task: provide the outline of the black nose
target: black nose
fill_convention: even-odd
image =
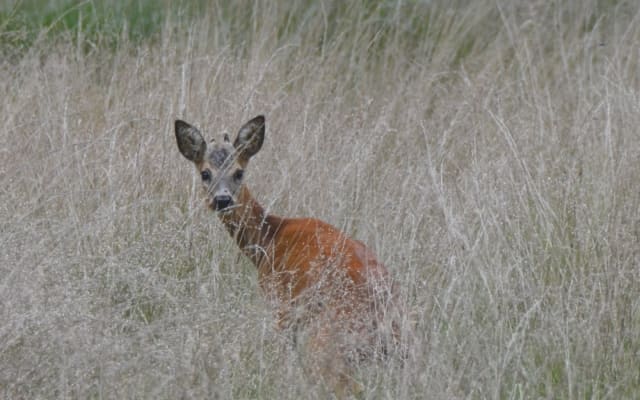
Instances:
[[[220,195],[220,196],[216,196],[214,199],[215,209],[219,211],[227,208],[232,205],[233,201],[230,195]]]

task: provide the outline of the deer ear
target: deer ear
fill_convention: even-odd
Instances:
[[[241,127],[233,144],[236,149],[239,153],[239,158],[247,161],[260,150],[263,144],[265,132],[265,116],[259,115],[251,120]]]
[[[181,120],[175,120],[175,133],[178,147],[183,156],[189,160],[197,163],[203,160],[206,149],[206,142],[197,128]]]

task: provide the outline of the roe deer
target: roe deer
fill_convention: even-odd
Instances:
[[[257,116],[241,127],[232,144],[226,134],[223,141],[207,143],[197,128],[181,120],[175,120],[175,132],[179,150],[188,160],[192,161],[201,177],[208,205],[216,213],[241,250],[257,267],[260,288],[277,306],[279,328],[291,328],[296,335],[302,330],[306,332],[304,348],[314,362],[312,370],[319,373],[338,394],[352,390],[358,386],[350,375],[351,365],[359,360],[386,353],[388,344],[397,344],[398,332],[396,323],[385,317],[393,297],[391,281],[387,269],[362,242],[352,239],[336,228],[322,221],[311,218],[285,218],[267,214],[262,206],[253,198],[244,182],[246,168],[250,159],[262,148],[265,132],[265,116]]]

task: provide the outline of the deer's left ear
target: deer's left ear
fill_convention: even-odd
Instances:
[[[206,149],[206,142],[197,128],[181,120],[175,120],[175,132],[178,148],[185,158],[194,162],[197,163],[203,160]]]
[[[260,150],[263,144],[265,132],[265,118],[262,114],[249,121],[241,127],[233,144],[236,149],[239,153],[239,158],[246,162]]]

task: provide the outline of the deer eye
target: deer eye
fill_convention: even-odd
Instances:
[[[235,171],[233,175],[234,180],[238,182],[242,180],[243,179],[244,171],[240,169],[239,169]]]
[[[211,178],[211,174],[209,170],[205,170],[201,172],[201,177],[203,181],[209,181]]]

